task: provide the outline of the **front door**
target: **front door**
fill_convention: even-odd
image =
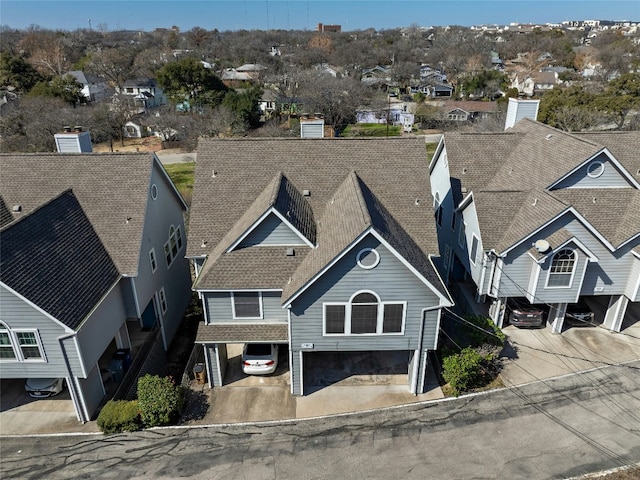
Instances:
[[[154,329],[156,325],[157,321],[157,316],[156,312],[154,299],[152,298],[146,307],[142,314],[142,331],[150,331]]]

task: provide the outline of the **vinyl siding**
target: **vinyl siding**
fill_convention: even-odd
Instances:
[[[607,155],[602,153],[593,161],[598,161],[602,163],[604,167],[602,174],[594,178],[587,175],[588,169],[592,162],[589,162],[560,183],[553,189],[573,188],[608,188],[612,187],[625,188],[632,188],[628,180],[623,176],[615,165],[609,160]]]
[[[465,243],[461,248],[457,241],[454,243],[457,245],[459,258],[463,260],[463,264],[468,267],[469,272],[476,285],[480,285],[483,272],[482,264],[483,262],[483,247],[475,204],[473,201],[464,209],[462,220],[465,225]],[[474,236],[478,239],[478,243],[474,260],[475,266],[471,261],[470,255],[472,250],[473,240]]]
[[[439,304],[438,297],[373,237],[369,236],[356,246],[297,299],[293,303],[291,309],[291,347],[295,357],[302,343],[314,343],[313,351],[414,350],[419,347],[419,332],[423,309]],[[379,296],[382,302],[407,301],[404,334],[392,335],[369,335],[327,336],[323,335],[323,303],[328,302],[347,302],[354,293],[362,290],[373,291]],[[380,255],[380,264],[369,271],[356,266],[356,254],[364,247],[375,248]],[[430,319],[424,335],[426,345],[434,345],[437,337],[437,328]]]
[[[260,245],[270,246],[277,245],[305,245],[303,240],[290,226],[285,224],[277,215],[271,213],[252,231],[240,242],[239,247],[246,247]]]
[[[525,297],[525,291],[533,293],[532,286],[530,280],[534,274],[537,267],[534,260],[525,252],[519,252],[520,254],[516,256],[509,255],[509,257],[505,258],[500,276],[499,288],[496,297]]]
[[[638,283],[640,280],[640,259],[636,258],[632,258],[632,264],[626,291],[626,296],[635,302],[640,302],[640,288],[638,288]],[[637,287],[637,291],[635,290]]]
[[[203,292],[205,307],[207,311],[207,317],[210,323],[255,323],[257,319],[234,319],[232,307],[231,292]],[[261,321],[287,321],[288,318],[286,309],[283,309],[281,303],[281,292],[277,291],[270,291],[266,292],[262,292],[262,297],[263,317]]]
[[[58,338],[66,334],[65,328],[55,322],[0,285],[0,302],[1,307],[0,320],[11,329],[37,329],[46,358],[46,362],[38,361],[21,362],[17,361],[0,361],[0,378],[25,378],[29,377],[54,378],[60,378],[68,376],[68,372]],[[74,369],[74,373],[78,374],[78,355],[72,340],[65,342],[69,348],[67,353]]]
[[[136,292],[141,310],[145,308],[157,292],[164,287],[167,304],[167,311],[163,316],[163,323],[167,344],[171,341],[181,322],[185,311],[191,298],[191,276],[189,262],[185,257],[187,236],[184,223],[183,208],[176,197],[172,188],[157,165],[154,163],[150,181],[147,207],[137,277],[135,278]],[[169,230],[171,225],[180,228],[183,246],[169,267],[165,259],[164,246],[169,237]],[[157,266],[156,272],[152,272],[149,256],[149,252],[153,247],[155,251]],[[157,185],[157,197],[154,201],[151,196],[151,185]]]

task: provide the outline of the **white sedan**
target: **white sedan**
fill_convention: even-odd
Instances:
[[[25,390],[32,398],[47,398],[59,394],[63,389],[64,383],[64,379],[60,378],[29,378],[25,384]]]
[[[244,373],[250,375],[264,375],[273,373],[276,369],[278,362],[278,353],[279,349],[277,344],[269,344],[249,343],[244,345],[242,356],[242,368]]]

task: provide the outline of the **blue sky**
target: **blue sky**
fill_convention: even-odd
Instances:
[[[78,28],[143,30],[150,31],[156,28],[168,28],[174,25],[185,31],[197,26],[210,30],[216,28],[221,31],[242,29],[253,30],[281,29],[314,30],[318,21],[327,24],[341,24],[344,30],[356,30],[369,28],[384,29],[413,25],[429,26],[493,24],[560,22],[564,20],[583,20],[587,19],[640,21],[640,0],[496,0],[492,1],[476,0],[345,0],[341,1],[325,0],[183,0],[1,0],[0,5],[0,24],[20,29],[35,25],[50,29],[74,30]]]

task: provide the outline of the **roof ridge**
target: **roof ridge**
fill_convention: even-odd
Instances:
[[[273,206],[276,204],[283,181],[287,181],[287,180],[282,171],[278,171],[274,177],[274,180],[272,184],[272,190],[269,198],[268,205]]]
[[[359,206],[362,213],[363,223],[368,225],[372,225],[373,221],[366,201],[362,190],[360,186],[360,181],[362,181],[355,171],[356,170],[352,170],[349,174],[349,178],[352,182],[355,189],[356,194]]]

